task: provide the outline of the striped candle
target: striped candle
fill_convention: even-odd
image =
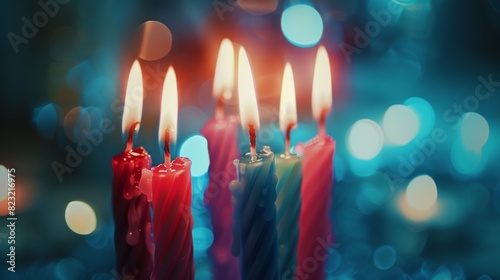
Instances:
[[[264,279],[279,279],[279,270],[277,244],[276,217],[276,211],[275,207],[277,179],[275,173],[274,153],[267,147],[256,154],[256,158],[252,160],[252,155],[248,152],[240,161],[236,161],[238,168],[239,181],[233,181],[230,186],[234,199],[234,240],[233,253],[240,256],[241,279],[257,280]]]
[[[314,70],[312,96],[312,106],[313,116],[318,123],[319,127],[318,135],[308,142],[304,147],[303,172],[303,178],[301,186],[301,207],[299,221],[299,240],[297,253],[298,263],[296,270],[297,279],[310,279],[321,280],[325,278],[324,265],[334,241],[330,217],[330,212],[333,183],[333,161],[335,150],[335,140],[326,134],[326,119],[332,105],[331,73],[329,59],[326,49],[321,45],[317,53]]]
[[[279,255],[280,273],[281,279],[289,279],[293,278],[296,261],[296,253],[298,238],[298,222],[300,210],[300,186],[302,178],[302,159],[290,153],[290,138],[291,130],[296,127],[297,119],[294,79],[291,65],[286,63],[283,76],[279,120],[280,128],[285,136],[285,152],[276,158],[276,164],[278,181],[277,186],[277,192],[278,196],[276,201],[279,251]]]
[[[209,182],[204,194],[204,202],[210,212],[212,228],[214,237],[213,243],[210,248],[210,253],[212,258],[214,279],[222,279],[239,280],[239,274],[238,259],[231,254],[232,234],[232,223],[233,209],[231,201],[231,192],[229,188],[229,183],[236,178],[236,169],[231,162],[240,156],[237,145],[237,128],[239,120],[236,116],[224,116],[224,101],[232,97],[234,86],[234,48],[232,42],[228,39],[223,39],[220,45],[215,71],[213,89],[213,96],[217,103],[214,117],[207,121],[200,132],[207,138],[210,161],[209,172]]]
[[[210,213],[213,232],[214,236],[214,240],[210,250],[213,262],[213,267],[214,279],[228,279],[235,280],[239,279],[238,259],[231,254],[231,245],[233,240],[232,231],[232,227],[233,207],[231,201],[231,192],[229,189],[229,185],[232,180],[236,179],[236,169],[231,161],[239,156],[237,145],[237,129],[238,119],[233,116],[224,116],[219,118],[212,118],[206,123],[201,132],[207,138],[210,159],[209,174],[209,182],[204,194],[204,201],[206,206]]]
[[[282,278],[287,279],[294,274],[294,270],[296,263],[296,254],[299,230],[298,226],[300,209],[300,187],[302,179],[302,159],[294,155],[280,154],[276,159],[276,172],[278,180],[277,187],[277,198],[276,202],[279,257],[280,274]]]
[[[234,212],[233,229],[234,233],[233,244],[233,254],[240,256],[240,268],[242,279],[258,280],[263,279],[270,280],[279,278],[276,223],[276,211],[275,204],[277,179],[275,173],[274,153],[266,146],[261,152],[256,152],[256,140],[257,132],[260,126],[260,122],[254,84],[250,64],[245,49],[241,46],[238,57],[238,85],[240,118],[243,129],[248,132],[250,143],[250,153],[245,154],[240,161],[234,161],[238,169],[238,181],[232,181],[230,188],[233,193]]]

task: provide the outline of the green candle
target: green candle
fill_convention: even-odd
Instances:
[[[279,257],[280,271],[281,278],[288,279],[293,274],[296,263],[296,254],[298,238],[298,223],[300,211],[300,187],[302,179],[302,159],[294,155],[279,154],[276,158],[276,172],[278,179],[277,188],[277,198],[276,202]]]
[[[298,226],[300,210],[300,187],[302,179],[302,158],[290,153],[290,134],[292,129],[296,126],[297,120],[294,80],[291,65],[287,63],[284,70],[280,106],[280,128],[285,135],[285,152],[275,158],[278,181],[276,189],[277,193],[277,198],[276,202],[277,214],[278,246],[279,253],[280,279],[290,279],[294,272],[296,264],[296,254],[298,238]]]

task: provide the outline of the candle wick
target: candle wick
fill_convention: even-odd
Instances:
[[[251,160],[254,161],[256,160],[256,132],[255,127],[253,124],[249,124],[249,130],[250,142],[250,146]]]
[[[132,150],[133,146],[133,140],[135,132],[137,131],[140,125],[140,122],[138,121],[134,123],[133,123],[130,128],[128,135],[127,143],[126,145],[125,152],[128,152]]]
[[[291,131],[295,125],[295,123],[290,123],[287,127],[286,131],[285,140],[285,149],[284,154],[287,156],[291,155],[290,154],[290,139]]]
[[[164,164],[167,166],[169,166],[171,161],[170,146],[170,128],[166,128],[168,129],[165,129],[164,142],[164,160],[165,160]]]
[[[218,98],[215,113],[215,118],[218,119],[218,120],[223,118],[224,116],[224,106],[223,97],[222,95]]]
[[[318,125],[319,125],[318,131],[320,136],[326,135],[326,119],[328,111],[327,109],[323,109],[321,113]]]

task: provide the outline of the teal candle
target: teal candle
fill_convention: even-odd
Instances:
[[[238,172],[238,181],[231,181],[230,188],[233,194],[234,211],[233,216],[233,245],[232,250],[234,255],[240,257],[240,270],[242,279],[261,280],[268,280],[279,279],[276,221],[276,210],[275,206],[277,178],[275,172],[275,161],[273,152],[267,146],[260,152],[256,152],[256,135],[260,125],[257,102],[249,60],[243,47],[239,48],[238,70],[238,85],[240,118],[243,129],[248,131],[250,142],[250,153],[245,154],[240,161],[235,160]]]
[[[277,192],[277,199],[276,201],[277,213],[278,246],[279,254],[280,279],[293,279],[296,265],[296,254],[299,231],[298,227],[301,201],[300,198],[300,189],[302,178],[302,158],[296,156],[290,153],[290,134],[292,129],[296,126],[297,118],[294,79],[291,65],[286,63],[283,76],[281,97],[280,104],[280,128],[285,135],[285,151],[276,158],[276,163],[278,183],[276,188]]]
[[[238,170],[239,180],[231,183],[230,187],[233,194],[234,212],[233,229],[234,233],[233,254],[240,256],[241,278],[254,280],[267,279],[279,279],[276,221],[276,210],[275,206],[276,194],[276,182],[274,154],[267,146],[261,151],[256,153],[255,158],[248,152],[240,161],[235,160]]]
[[[293,275],[296,264],[296,254],[299,230],[298,228],[300,209],[300,187],[302,179],[302,158],[290,154],[288,155],[282,154],[276,157],[276,172],[278,180],[277,187],[277,198],[276,202],[279,257],[280,274],[283,279],[289,279],[290,276]]]

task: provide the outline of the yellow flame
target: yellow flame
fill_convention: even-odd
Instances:
[[[239,105],[241,123],[245,131],[248,130],[248,125],[250,124],[254,125],[254,126],[257,131],[260,127],[260,123],[257,103],[254,84],[252,73],[248,57],[244,48],[242,46],[239,50],[238,71],[238,83]]]
[[[165,79],[163,87],[162,97],[161,104],[161,111],[159,129],[159,140],[161,145],[164,141],[165,135],[165,130],[168,128],[170,132],[170,141],[175,143],[177,134],[178,105],[178,94],[176,76],[175,72],[173,67],[169,67]]]
[[[141,68],[139,62],[135,60],[131,68],[127,84],[122,123],[122,134],[127,135],[130,128],[132,124],[141,120],[142,111],[143,95],[143,84]]]
[[[215,99],[219,99],[221,95],[226,99],[231,99],[232,93],[234,86],[234,50],[232,42],[228,39],[224,39],[221,43],[219,50],[216,66],[214,80],[213,91],[213,95]]]
[[[328,54],[324,46],[320,46],[317,53],[315,64],[313,80],[312,95],[312,107],[313,117],[317,120],[319,120],[323,111],[329,112],[332,106],[332,90],[331,86],[332,82],[331,76],[331,72]]]
[[[284,132],[286,132],[288,125],[297,123],[297,115],[296,104],[295,89],[293,73],[290,63],[287,63],[285,66],[282,84],[282,88],[280,104],[280,113],[279,117],[280,129]]]

